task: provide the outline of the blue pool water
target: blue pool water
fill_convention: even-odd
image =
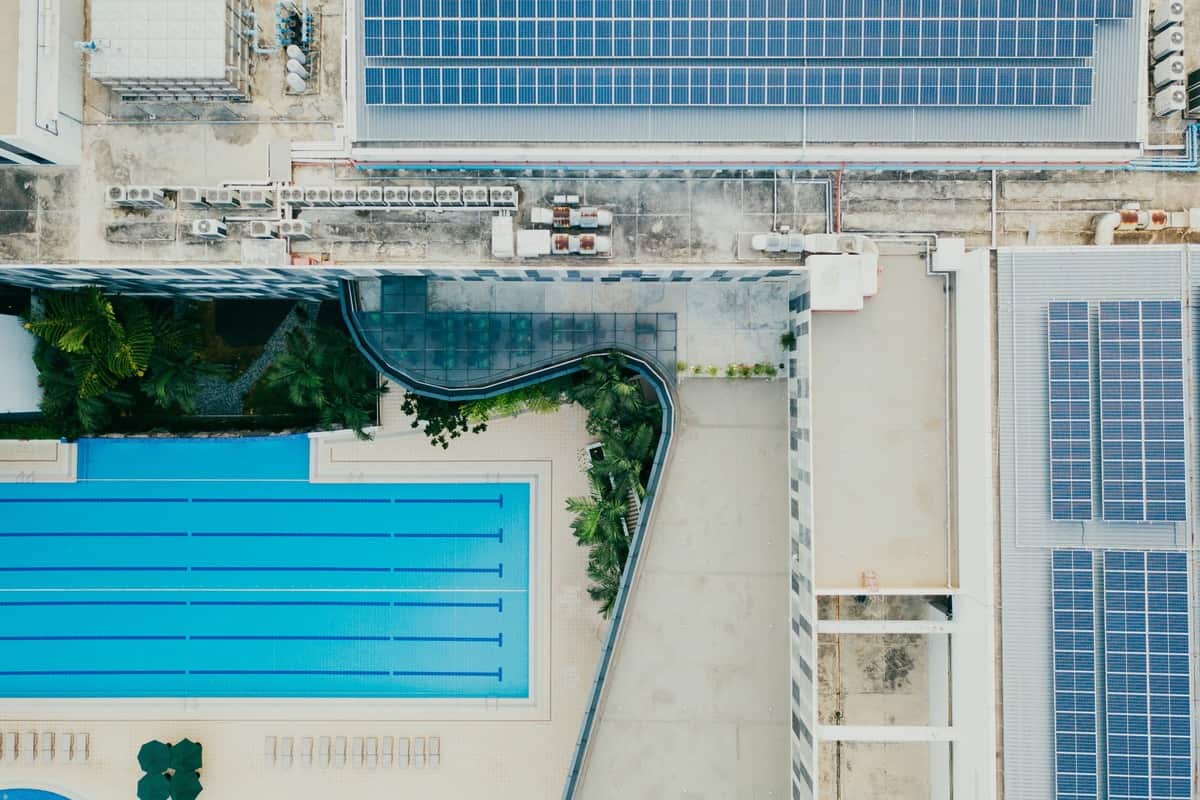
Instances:
[[[78,445],[78,483],[0,485],[0,696],[43,697],[205,696],[308,697],[528,697],[529,486],[523,483],[449,484],[309,484],[309,443],[306,436],[249,439],[169,440],[83,440]]]

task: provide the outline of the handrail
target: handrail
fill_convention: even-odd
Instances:
[[[573,355],[565,359],[495,383],[471,387],[446,387],[418,380],[386,362],[363,337],[353,314],[360,310],[358,295],[350,281],[342,281],[340,287],[342,314],[352,338],[358,348],[375,369],[412,391],[445,400],[485,398],[582,370],[584,358],[614,350],[624,355],[628,366],[644,378],[653,387],[662,410],[661,430],[638,520],[619,585],[616,599],[577,741],[569,767],[562,800],[573,800],[585,764],[607,677],[622,629],[621,625],[640,561],[641,551],[655,509],[658,492],[670,452],[676,415],[676,405],[670,377],[656,359],[627,346],[609,346],[581,355]]]

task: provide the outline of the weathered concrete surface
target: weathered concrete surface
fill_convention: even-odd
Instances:
[[[787,798],[788,727],[786,399],[784,382],[694,381],[680,386],[680,426],[619,644],[581,785],[581,800],[659,800],[663,798]]]

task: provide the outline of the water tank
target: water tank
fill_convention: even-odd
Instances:
[[[1157,32],[1175,24],[1182,24],[1184,19],[1184,0],[1158,0],[1152,5],[1151,16],[1151,26],[1153,31]]]
[[[304,78],[301,77],[293,72],[288,72],[286,80],[286,85],[290,91],[298,93],[306,91],[307,87],[307,83]]]
[[[305,79],[309,77],[309,71],[297,60],[293,59],[289,59],[286,66],[289,73],[295,74]]]
[[[1154,88],[1159,89],[1169,84],[1184,82],[1186,75],[1186,67],[1185,58],[1181,55],[1175,55],[1167,58],[1155,65],[1152,72]]]
[[[1153,58],[1157,61],[1174,54],[1182,52],[1184,43],[1184,35],[1182,25],[1172,25],[1155,35],[1152,41],[1151,51]]]

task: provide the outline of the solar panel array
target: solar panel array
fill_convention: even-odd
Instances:
[[[1162,800],[1190,798],[1192,766],[1187,557],[1183,552],[1110,551],[1104,554],[1105,693],[1107,728],[1106,732],[1108,800]]]
[[[717,106],[1085,106],[1092,102],[1092,62],[1098,25],[1133,16],[1133,0],[363,0],[363,39],[366,105]]]
[[[1182,332],[1182,310],[1180,301],[1122,301],[1099,303],[1099,356],[1102,499],[1102,518],[1111,521],[1181,521],[1186,519],[1186,496]]]
[[[1051,516],[1057,520],[1086,520],[1092,518],[1092,433],[1090,317],[1087,301],[1054,301],[1047,306],[1051,498]]]
[[[1054,715],[1056,800],[1096,800],[1098,793],[1098,758],[1096,620],[1093,553],[1086,550],[1055,551],[1052,556],[1053,604]]]

